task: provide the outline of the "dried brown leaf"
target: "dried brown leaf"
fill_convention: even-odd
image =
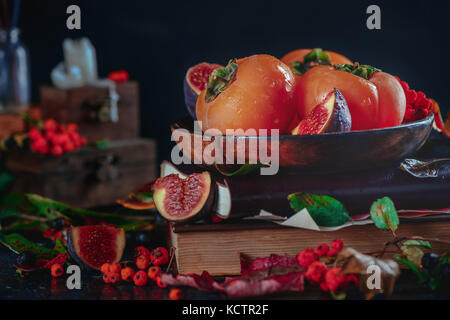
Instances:
[[[394,288],[396,279],[400,273],[399,265],[396,261],[389,259],[379,259],[372,256],[363,254],[352,248],[346,248],[342,249],[337,258],[336,263],[342,263],[342,267],[341,274],[360,274],[360,279],[359,284],[361,292],[365,293],[366,299],[370,300],[373,296],[379,293],[384,293],[385,297],[389,297],[392,293]],[[379,288],[369,288],[368,284],[368,280],[372,280],[372,277],[376,274],[368,267],[375,266],[379,267],[380,273],[380,284]]]

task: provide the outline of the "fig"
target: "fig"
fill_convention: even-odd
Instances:
[[[198,97],[202,90],[206,88],[211,74],[214,70],[218,68],[222,68],[221,65],[202,62],[188,69],[184,81],[184,95],[185,103],[190,114],[196,120],[196,102]]]
[[[314,109],[301,120],[297,127],[292,130],[292,135],[319,134],[324,133],[343,132],[347,132],[351,130],[351,117],[347,103],[344,97],[338,89],[334,89],[326,96],[322,102],[317,105]]]
[[[194,173],[183,178],[176,174],[170,174],[155,181],[153,188],[153,197],[155,205],[159,213],[166,219],[173,222],[184,222],[198,220],[211,211],[215,196],[215,183],[209,172],[206,171],[201,173]]]
[[[118,229],[110,226],[100,225],[90,225],[88,226],[71,227],[68,231],[67,238],[67,245],[69,253],[74,260],[81,266],[99,270],[104,263],[114,263],[119,262],[123,254],[126,241],[124,229]]]

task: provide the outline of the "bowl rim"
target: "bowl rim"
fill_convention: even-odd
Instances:
[[[358,136],[374,132],[386,132],[393,131],[406,128],[412,128],[420,126],[427,124],[432,126],[434,119],[434,115],[435,114],[431,113],[424,118],[411,122],[403,124],[396,126],[381,128],[362,130],[353,131],[345,132],[338,132],[317,134],[301,135],[293,135],[289,134],[278,135],[278,139],[288,140],[293,139],[312,139],[319,138],[325,136],[329,136],[333,137],[349,135]],[[256,136],[230,135],[231,136],[224,135],[219,136],[215,135],[204,134],[202,131],[202,135],[213,138],[216,137],[221,137],[225,139],[229,138],[240,139],[263,139],[261,138],[271,139],[272,136]],[[195,135],[197,134],[189,130],[191,134]],[[180,123],[178,121],[171,125],[172,128],[174,124]]]

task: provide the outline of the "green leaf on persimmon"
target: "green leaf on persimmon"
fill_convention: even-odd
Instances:
[[[372,219],[377,227],[384,230],[390,230],[394,233],[398,227],[399,223],[399,218],[394,205],[393,201],[388,197],[384,197],[379,199],[373,203],[370,210],[370,214]]]
[[[305,208],[307,209],[313,219],[319,226],[330,227],[339,226],[347,222],[351,219],[345,207],[337,200],[329,196],[323,195],[324,196],[301,192],[299,192],[288,195],[288,198],[291,208],[298,212]]]

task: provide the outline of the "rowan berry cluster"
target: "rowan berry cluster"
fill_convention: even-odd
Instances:
[[[305,277],[310,283],[319,285],[322,290],[327,292],[331,290],[334,294],[352,283],[356,285],[358,284],[358,278],[352,274],[340,274],[342,268],[336,267],[328,268],[323,260],[329,260],[336,256],[342,249],[344,245],[342,240],[335,240],[331,242],[331,248],[325,243],[318,244],[315,249],[311,248],[307,248],[301,251],[297,255],[297,260],[300,266],[304,267],[306,270]]]
[[[423,118],[427,116],[432,110],[433,104],[431,99],[427,98],[423,92],[410,89],[409,85],[405,82],[396,77],[400,83],[404,91],[406,99],[406,107],[405,114],[403,122],[406,123],[418,120]]]
[[[134,249],[134,265],[137,270],[129,266],[127,262],[123,262],[126,266],[122,267],[122,263],[116,263],[112,264],[106,263],[102,265],[101,270],[103,274],[103,282],[112,284],[117,283],[121,280],[128,282],[133,282],[135,286],[141,287],[147,285],[149,281],[155,282],[158,286],[162,288],[166,287],[161,280],[160,274],[162,273],[161,266],[167,265],[169,262],[169,253],[166,248],[162,247],[155,248],[151,251],[142,246],[140,246]],[[178,289],[172,289],[168,298],[177,300],[182,298],[182,292]]]
[[[50,154],[54,156],[59,156],[67,152],[71,152],[81,147],[87,143],[86,138],[81,136],[78,132],[78,126],[74,123],[70,123],[66,125],[59,124],[53,119],[48,119],[43,123],[42,128],[34,127],[30,129],[28,133],[31,143],[31,151],[43,154]]]

